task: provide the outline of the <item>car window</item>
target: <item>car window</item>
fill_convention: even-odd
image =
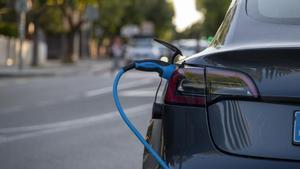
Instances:
[[[300,0],[248,0],[247,3],[247,14],[256,19],[272,22],[294,24],[300,24]]]
[[[258,7],[259,11],[263,16],[275,18],[300,18],[300,0],[258,0]]]

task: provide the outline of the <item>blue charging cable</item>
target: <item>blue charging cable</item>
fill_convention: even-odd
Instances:
[[[120,115],[126,124],[129,128],[152,156],[156,159],[163,169],[169,169],[168,165],[166,163],[156,152],[151,146],[144,138],[142,135],[135,127],[130,121],[126,115],[121,105],[118,95],[118,85],[119,81],[124,73],[129,70],[134,69],[143,71],[154,72],[158,72],[161,77],[168,80],[170,79],[172,75],[176,68],[176,66],[175,65],[166,63],[161,61],[153,60],[145,60],[143,61],[136,61],[130,65],[126,66],[119,71],[115,78],[113,86],[113,95],[115,103]]]

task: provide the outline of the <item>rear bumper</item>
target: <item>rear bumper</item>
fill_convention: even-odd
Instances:
[[[173,169],[181,168],[182,169],[197,169],[201,168],[214,169],[221,169],[225,168],[234,169],[296,169],[300,168],[300,162],[284,161],[264,159],[249,158],[218,153],[215,153],[211,152],[213,153],[197,154],[192,155],[194,156],[184,157],[178,157],[178,159],[171,164],[170,163],[170,168]]]
[[[206,168],[212,169],[229,168],[242,168],[247,169],[260,168],[264,169],[269,168],[275,169],[290,168],[300,168],[300,161],[285,160],[246,156],[229,153],[218,148],[212,138],[211,131],[209,127],[209,118],[205,107],[195,107],[160,104],[161,107],[159,109],[162,113],[161,117],[163,121],[163,136],[162,149],[164,152],[167,162],[171,168],[191,169]],[[156,114],[156,118],[160,116]]]

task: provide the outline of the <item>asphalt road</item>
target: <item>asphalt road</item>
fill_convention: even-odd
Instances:
[[[87,72],[79,75],[42,78],[4,79],[0,79],[0,168],[3,169],[140,169],[142,165],[142,158],[143,148],[137,140],[129,131],[118,115],[114,106],[112,95],[112,84],[113,78],[110,73],[98,74],[91,72]],[[130,117],[140,130],[145,134],[151,115],[151,106],[159,80],[155,74],[147,73],[140,73],[132,72],[125,76],[120,83],[120,94],[123,105]]]

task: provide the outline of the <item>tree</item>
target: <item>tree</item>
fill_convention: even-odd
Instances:
[[[129,18],[131,23],[139,23],[140,19],[135,20],[134,18],[138,18],[140,17],[139,13],[135,13],[137,9],[135,9],[136,4],[136,0],[98,0],[100,15],[100,20],[97,21],[97,25],[99,25],[104,31],[104,35],[107,36],[113,36],[119,33],[121,26],[125,23],[129,22]],[[128,15],[132,15],[132,18],[128,17]]]
[[[69,63],[71,63],[75,61],[74,52],[75,47],[74,45],[74,41],[76,34],[78,34],[82,25],[87,21],[85,15],[86,10],[88,6],[88,5],[97,6],[97,0],[47,0],[47,4],[56,8],[60,10],[60,11],[61,12],[56,14],[61,14],[63,19],[66,19],[67,23],[68,23],[67,32],[69,44],[68,49],[67,55],[63,57],[63,61]]]
[[[38,57],[38,53],[39,53],[38,49],[39,39],[40,21],[40,17],[46,12],[49,7],[47,3],[47,0],[32,0],[32,9],[29,11],[28,16],[29,22],[31,22],[34,24],[33,41],[33,52],[31,64],[33,66],[38,66],[38,61],[39,63]]]
[[[64,19],[61,19],[64,17],[62,11],[58,8],[56,8],[52,6],[51,6],[47,8],[39,18],[39,23],[42,30],[46,32],[46,34],[50,35],[51,36],[53,34],[66,34],[68,31],[64,23]]]
[[[165,39],[171,37],[165,37],[171,31],[174,31],[175,29],[174,25],[172,23],[172,19],[174,15],[174,10],[173,5],[170,1],[162,0],[142,0],[141,9],[143,9],[143,13],[146,20],[153,22],[155,26],[155,35],[161,38]]]
[[[7,0],[0,0],[0,34],[5,35],[11,37],[16,37],[18,36],[17,21],[17,16],[15,11],[13,7],[13,3],[11,1]]]
[[[131,24],[135,24],[139,25],[144,21],[148,21],[152,22],[155,26],[155,35],[161,37],[165,35],[169,31],[173,30],[172,18],[174,14],[173,6],[172,3],[166,0],[100,0],[98,1],[101,18],[97,23],[103,28],[105,36],[113,36],[119,33],[120,29],[123,25]]]
[[[170,37],[174,29],[172,22],[172,18],[174,14],[172,3],[167,0],[32,0],[33,6],[28,15],[28,22],[34,22],[35,30],[33,34],[34,46],[34,54],[33,65],[37,65],[37,47],[38,31],[41,27],[47,34],[65,34],[69,42],[68,45],[67,54],[63,59],[64,62],[74,62],[74,41],[75,35],[79,33],[83,24],[87,22],[85,14],[88,6],[93,6],[99,9],[100,17],[97,21],[97,25],[101,27],[104,31],[104,36],[111,37],[119,34],[122,26],[128,24],[140,24],[144,21],[151,21],[155,26],[155,35],[159,37]],[[1,1],[10,2],[9,0],[0,0],[0,4],[1,6]]]
[[[210,36],[215,34],[218,28],[222,22],[224,18],[226,12],[228,8],[231,1],[232,0],[196,0],[196,4],[197,10],[204,13],[205,17],[205,19],[203,27],[203,32],[206,36]]]

